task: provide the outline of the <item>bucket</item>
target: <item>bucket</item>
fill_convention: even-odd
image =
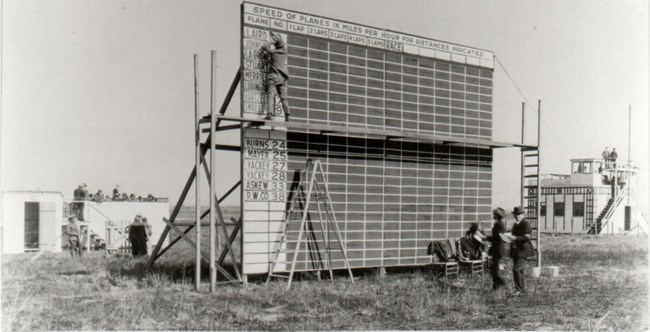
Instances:
[[[539,278],[541,275],[541,268],[539,267],[533,267],[532,270],[532,276],[535,278]]]

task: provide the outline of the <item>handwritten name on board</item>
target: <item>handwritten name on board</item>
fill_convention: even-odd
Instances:
[[[287,197],[287,184],[288,156],[286,140],[276,139],[270,139],[254,137],[244,137],[243,151],[244,181],[243,185],[244,191],[244,200],[259,202],[265,201],[272,202],[284,202]]]

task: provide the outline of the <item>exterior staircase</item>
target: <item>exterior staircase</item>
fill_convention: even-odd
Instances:
[[[628,195],[627,193],[622,191],[621,194],[616,197],[609,198],[607,205],[603,209],[598,217],[591,225],[587,231],[587,234],[593,234],[597,235],[601,233],[603,229],[607,224],[614,214],[617,208],[622,202],[624,198]]]
[[[608,201],[606,205],[601,212],[594,222],[592,223],[587,232],[587,234],[595,234],[595,235],[599,234],[602,230],[602,222],[604,218],[608,213],[614,204],[615,200],[612,196]]]

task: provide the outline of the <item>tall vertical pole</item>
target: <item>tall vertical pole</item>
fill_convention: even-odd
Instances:
[[[626,189],[627,197],[627,206],[631,205],[630,204],[630,199],[631,191],[630,193],[631,183],[631,173],[632,169],[631,158],[631,104],[629,105],[628,114],[628,160],[627,165],[628,163],[628,169],[626,173],[626,178],[625,180],[627,185]],[[630,217],[631,219],[631,214]]]
[[[629,105],[628,114],[628,165],[632,164],[631,163],[631,104]]]
[[[522,146],[521,151],[520,163],[521,169],[521,175],[520,180],[521,178],[520,189],[521,187],[520,194],[520,206],[524,207],[525,185],[525,177],[524,179],[525,167],[524,168],[525,163],[524,150]],[[525,139],[525,102],[522,101],[521,134],[521,143],[523,146]]]
[[[541,102],[541,98],[538,102],[538,118],[537,125],[538,123],[537,134],[537,155],[538,153],[537,161],[537,176],[536,193],[537,197],[536,201],[537,227],[537,248],[538,252],[537,259],[537,267],[541,269],[541,260],[542,262],[541,253],[541,238],[540,227],[541,213],[540,209],[541,187],[540,175],[541,165]]]
[[[200,194],[200,176],[195,176],[195,197],[196,247],[195,280],[195,287],[196,291],[199,291],[201,282],[201,235]],[[201,161],[201,133],[200,122],[199,99],[198,72],[198,54],[194,54],[194,66],[195,112],[195,167],[198,171]]]
[[[216,231],[215,192],[215,182],[216,174],[215,170],[216,154],[215,146],[216,140],[216,93],[217,85],[216,81],[217,61],[217,53],[214,49],[211,53],[211,105],[210,110],[211,120],[210,129],[210,173],[209,177],[210,187],[209,185],[210,220],[209,224],[210,230],[210,290],[211,294],[216,291],[216,282],[217,278],[216,263],[216,253],[215,249],[217,236]]]

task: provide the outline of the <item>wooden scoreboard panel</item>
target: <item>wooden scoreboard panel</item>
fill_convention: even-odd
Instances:
[[[245,274],[266,273],[281,235],[291,181],[296,171],[303,169],[307,158],[320,159],[326,173],[336,215],[351,265],[355,267],[370,267],[427,264],[432,259],[425,254],[429,240],[461,235],[471,222],[490,220],[492,171],[492,153],[489,149],[365,138],[345,137],[249,128],[242,131],[242,209],[243,215],[242,258]],[[242,6],[242,116],[260,118],[266,114],[266,96],[263,82],[270,69],[267,56],[260,51],[261,45],[269,40],[271,31],[281,33],[288,45],[289,95],[292,122],[377,129],[491,141],[492,133],[492,90],[493,56],[491,52],[321,17],[244,2]],[[298,269],[311,270],[314,251],[303,250],[298,259]],[[342,268],[342,259],[335,257],[333,264]],[[297,230],[289,229],[289,238],[297,237]],[[288,266],[280,263],[275,270],[282,270]],[[294,258],[282,256],[281,261]]]

